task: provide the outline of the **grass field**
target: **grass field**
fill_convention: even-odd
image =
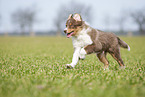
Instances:
[[[118,63],[109,55],[107,56],[110,63],[110,70],[103,71],[103,64],[96,58],[95,54],[88,55],[84,61],[79,61],[79,62],[74,69],[66,69],[64,64],[70,63],[72,58],[73,50],[71,39],[68,39],[64,37],[0,37],[0,97],[145,97],[145,37],[120,37],[129,44],[131,48],[130,52],[125,49],[121,49],[121,53],[123,61],[126,65],[126,69],[119,69]]]

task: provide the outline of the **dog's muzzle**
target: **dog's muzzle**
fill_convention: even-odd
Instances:
[[[64,31],[65,35],[67,32],[67,28],[65,28]]]
[[[69,32],[71,33],[67,33],[67,38],[70,38],[74,33],[74,31]]]

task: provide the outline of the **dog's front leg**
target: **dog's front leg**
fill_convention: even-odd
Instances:
[[[79,59],[84,60],[85,58],[85,56],[87,53],[84,48],[85,47],[81,48],[80,53]]]
[[[77,63],[78,62],[80,53],[81,47],[76,47],[78,48],[75,48],[72,60],[72,63],[70,64],[65,65],[68,67],[66,68],[74,68]]]

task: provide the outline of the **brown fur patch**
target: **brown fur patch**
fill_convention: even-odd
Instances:
[[[105,68],[107,68],[109,65],[109,63],[106,57],[106,55],[101,56],[102,52],[108,53],[107,52],[111,54],[114,59],[118,62],[120,66],[124,66],[124,64],[121,58],[120,53],[119,47],[121,46],[122,47],[127,48],[128,46],[128,45],[114,34],[112,33],[105,32],[91,28],[91,31],[87,33],[90,35],[90,36],[93,42],[93,44],[89,45],[84,48],[86,50],[87,54],[96,53],[100,53],[97,56],[102,63],[104,63]],[[88,26],[83,23],[82,28],[85,27],[86,29],[90,26]]]

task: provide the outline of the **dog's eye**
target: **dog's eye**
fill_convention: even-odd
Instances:
[[[66,26],[67,28],[67,25]]]

